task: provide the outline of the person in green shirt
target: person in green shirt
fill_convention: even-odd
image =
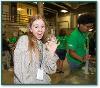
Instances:
[[[81,14],[83,15],[79,16],[78,21],[77,19],[78,27],[74,29],[74,30],[70,35],[67,42],[68,46],[67,44],[68,50],[68,54],[66,55],[68,60],[68,61],[71,71],[76,70],[79,68],[80,68],[84,65],[86,60],[90,58],[90,56],[87,52],[87,44],[88,38],[87,34],[88,32],[93,26],[94,21],[94,17],[89,14]]]
[[[13,44],[17,42],[18,37],[18,33],[16,32],[14,32],[12,36],[12,37],[9,38],[9,43],[12,43]]]
[[[63,61],[65,60],[67,49],[66,51],[67,47],[67,41],[68,35],[67,37],[66,31],[67,29],[66,28],[62,28],[61,30],[60,28],[59,35],[56,37],[59,43],[60,43],[58,47],[57,48],[56,53],[59,57],[59,58],[57,62],[57,68],[58,66],[57,72],[59,73],[63,73]]]
[[[10,62],[12,68],[14,64],[13,63],[13,52],[15,48],[16,43],[18,38],[18,36],[17,32],[14,32],[12,36],[12,38],[11,36],[8,40],[10,49],[12,50],[10,51],[11,57],[11,61]]]
[[[9,37],[9,42],[12,43],[16,43],[17,39],[16,37],[11,37],[10,39]]]

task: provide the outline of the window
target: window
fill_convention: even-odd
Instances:
[[[31,16],[32,14],[32,9],[28,8],[27,9],[27,15]]]

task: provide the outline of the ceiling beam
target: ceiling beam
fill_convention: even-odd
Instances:
[[[47,10],[51,11],[55,13],[58,13],[58,11],[47,7],[44,7],[45,10]]]
[[[67,8],[63,6],[52,2],[51,4],[52,4],[59,7],[68,11],[68,8]]]

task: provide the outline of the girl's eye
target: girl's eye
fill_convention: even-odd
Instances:
[[[35,28],[38,28],[38,26],[35,26]]]
[[[45,26],[42,26],[43,29]]]

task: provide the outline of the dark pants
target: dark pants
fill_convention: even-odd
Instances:
[[[70,67],[71,72],[72,71],[81,69],[85,64],[86,63],[79,64],[72,62],[68,62]]]
[[[58,49],[57,48],[56,53],[58,56],[60,60],[65,60],[66,54],[66,50],[62,49]]]

